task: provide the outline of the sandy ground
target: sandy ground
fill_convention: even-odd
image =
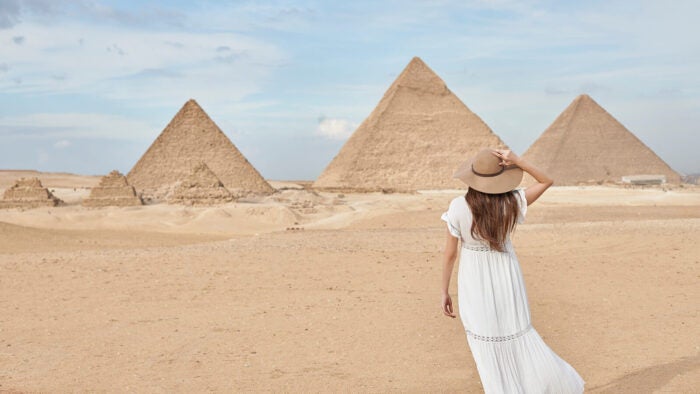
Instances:
[[[479,392],[481,387],[460,321],[443,317],[439,308],[440,257],[446,231],[438,216],[460,191],[411,194],[316,194],[296,184],[273,183],[286,189],[271,197],[213,207],[152,206],[125,208],[88,209],[80,206],[81,188],[95,181],[90,178],[55,185],[59,197],[72,201],[66,207],[0,211],[0,391],[59,392],[89,391],[108,392],[277,391],[306,392]],[[555,187],[529,209],[527,222],[519,227],[513,241],[524,270],[534,325],[548,344],[583,375],[590,393],[692,393],[700,386],[700,282],[700,188],[653,189],[598,187]]]

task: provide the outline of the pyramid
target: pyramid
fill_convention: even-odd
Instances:
[[[97,187],[92,188],[90,195],[87,199],[83,200],[83,205],[89,207],[120,206],[134,206],[143,205],[142,200],[137,195],[133,186],[129,185],[125,176],[118,171],[114,170],[107,175],[103,177]]]
[[[573,185],[586,183],[619,182],[623,176],[642,175],[664,175],[668,183],[680,183],[680,175],[671,168],[648,147],[589,96],[584,94],[577,97],[542,134],[523,155],[524,158],[553,178],[556,185]]]
[[[356,130],[314,184],[314,188],[337,190],[371,191],[387,189],[395,191],[414,191],[420,189],[450,189],[463,188],[463,183],[451,178],[458,165],[484,147],[505,148],[504,144],[481,119],[468,108],[447,87],[442,79],[438,76],[418,57],[414,57],[389,88],[373,111]]]
[[[5,190],[2,201],[0,199],[0,208],[33,208],[46,206],[50,207],[59,205],[63,202],[54,196],[48,189],[43,186],[38,178],[21,178],[15,182],[13,186]]]
[[[168,200],[168,203],[175,204],[198,205],[207,205],[230,202],[235,199],[233,194],[225,188],[223,184],[204,162],[201,162],[191,170],[190,175],[180,183]]]
[[[194,166],[201,162],[205,162],[229,190],[248,193],[271,194],[274,190],[240,152],[229,139],[194,100],[189,100],[180,110],[127,175],[128,181],[145,196],[159,198],[168,193],[175,183],[187,177]]]

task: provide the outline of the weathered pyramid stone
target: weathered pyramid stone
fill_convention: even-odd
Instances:
[[[570,185],[607,182],[621,182],[622,176],[645,175],[664,175],[668,183],[680,183],[680,175],[671,168],[648,147],[589,96],[584,94],[578,97],[564,110],[522,156],[553,178],[556,185]]]
[[[21,178],[11,187],[5,190],[3,198],[0,202],[0,208],[33,208],[45,206],[57,206],[63,202],[54,196],[47,188],[44,188],[38,178]]]
[[[83,201],[83,205],[89,207],[120,206],[132,206],[143,205],[142,200],[137,195],[134,187],[129,185],[125,176],[118,171],[114,170],[102,178],[98,186],[91,189],[90,197]]]
[[[230,202],[235,200],[234,195],[230,192],[210,169],[206,164],[202,162],[192,169],[191,174],[180,183],[168,200],[172,204],[199,205],[209,205]]]
[[[420,189],[443,189],[462,188],[464,184],[452,178],[455,169],[465,160],[484,147],[505,148],[504,144],[481,119],[468,108],[448,89],[443,80],[434,73],[420,58],[415,57],[391,85],[379,103],[348,140],[337,155],[314,183],[314,188],[337,190],[371,191],[386,189],[397,191],[412,191]]]
[[[170,192],[175,183],[187,177],[193,166],[205,161],[227,189],[248,193],[270,194],[274,190],[240,152],[229,139],[194,100],[189,100],[181,109],[127,175],[128,181],[145,196],[159,198]]]

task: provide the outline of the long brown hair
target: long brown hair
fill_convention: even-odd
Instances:
[[[466,201],[472,213],[471,236],[476,239],[481,239],[488,243],[490,248],[501,252],[505,251],[505,242],[508,234],[514,230],[517,223],[519,208],[517,198],[513,192],[509,192],[498,194],[488,194],[480,192],[470,187],[465,196]]]

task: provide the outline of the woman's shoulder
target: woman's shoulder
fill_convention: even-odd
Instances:
[[[462,196],[458,196],[454,198],[450,201],[449,207],[449,211],[455,212],[455,213],[463,211],[466,207],[467,207],[465,198],[462,194]]]
[[[454,198],[450,201],[450,207],[455,206],[461,205],[464,203],[466,203],[465,196],[463,195],[461,195]]]
[[[519,198],[520,202],[525,202],[526,204],[525,188],[523,187],[519,187],[515,189],[511,192],[514,194]]]
[[[527,212],[527,199],[525,193],[525,188],[519,187],[513,191],[517,198],[519,210],[518,219],[518,223],[523,223],[525,219],[525,216]]]

